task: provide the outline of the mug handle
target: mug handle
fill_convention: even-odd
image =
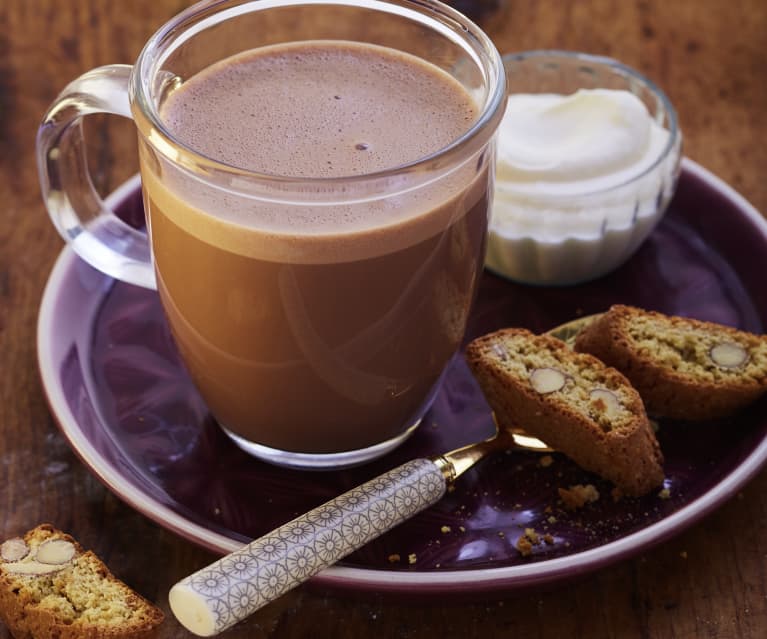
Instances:
[[[118,115],[132,119],[128,95],[132,67],[128,65],[108,65],[91,70],[70,83],[55,100],[46,114],[38,130],[36,147],[38,168],[43,197],[51,219],[61,235],[81,258],[100,271],[114,278],[149,289],[157,289],[147,234],[132,227],[118,217],[102,200],[94,188],[87,166],[82,123],[82,118],[87,115],[101,113]]]

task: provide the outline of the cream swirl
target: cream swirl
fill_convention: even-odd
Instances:
[[[519,94],[510,96],[504,118],[500,126],[497,177],[499,187],[504,190],[531,195],[580,195],[614,187],[641,175],[660,157],[670,134],[652,120],[643,102],[629,91],[603,89],[581,90],[570,95],[544,94]]]
[[[656,108],[653,116],[640,98],[628,90],[588,89],[568,95],[550,94],[512,94],[499,132],[495,192],[486,260],[489,269],[518,281],[539,284],[565,284],[585,281],[606,273],[623,263],[650,233],[664,213],[674,191],[679,164],[681,138],[665,108]],[[663,122],[672,124],[672,130],[664,129]]]

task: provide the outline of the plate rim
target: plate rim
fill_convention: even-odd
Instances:
[[[638,553],[682,532],[719,507],[754,477],[767,461],[767,436],[737,467],[702,495],[670,515],[638,531],[600,546],[569,555],[521,565],[455,570],[387,570],[334,565],[313,576],[309,583],[337,589],[375,590],[379,592],[421,592],[437,594],[459,591],[486,592],[504,589],[510,590],[588,573]],[[166,505],[148,496],[136,486],[123,480],[116,468],[91,445],[69,407],[56,371],[53,353],[54,312],[63,281],[78,258],[69,245],[65,245],[58,256],[44,288],[37,320],[37,361],[44,394],[52,416],[72,449],[84,464],[116,497],[157,524],[196,544],[216,553],[224,554],[241,547],[241,543],[189,520]],[[720,178],[691,159],[683,157],[682,170],[710,186],[731,201],[756,227],[767,243],[767,221],[747,199]],[[111,208],[137,186],[141,178],[136,174],[112,192],[104,201]]]

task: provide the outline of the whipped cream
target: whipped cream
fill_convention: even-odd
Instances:
[[[499,129],[497,179],[500,186],[516,192],[546,196],[584,194],[613,187],[640,175],[659,158],[668,140],[668,132],[651,119],[643,101],[628,91],[596,89],[582,90],[567,96],[552,94],[519,94],[510,96],[505,114]]]
[[[675,138],[675,148],[667,154],[670,132],[653,119],[644,103],[630,91],[603,89],[584,89],[570,95],[546,94],[511,94],[499,132],[495,192],[487,264],[492,269],[519,280],[537,283],[560,283],[587,280],[615,267],[632,253],[662,215],[674,189],[679,161],[679,136]]]

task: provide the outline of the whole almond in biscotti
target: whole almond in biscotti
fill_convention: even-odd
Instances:
[[[615,305],[584,328],[575,339],[575,350],[593,355],[622,372],[638,391],[650,415],[685,420],[703,420],[727,416],[745,407],[767,392],[767,335],[757,335],[715,323],[673,316],[622,305]]]
[[[520,427],[569,457],[582,467],[611,481],[626,495],[643,495],[663,483],[662,455],[639,395],[624,376],[590,355],[575,353],[562,341],[549,335],[536,335],[524,329],[504,329],[476,339],[467,346],[466,359],[501,427]]]
[[[29,547],[23,539],[17,537],[4,541],[0,546],[0,559],[4,562],[18,562],[29,554]]]

